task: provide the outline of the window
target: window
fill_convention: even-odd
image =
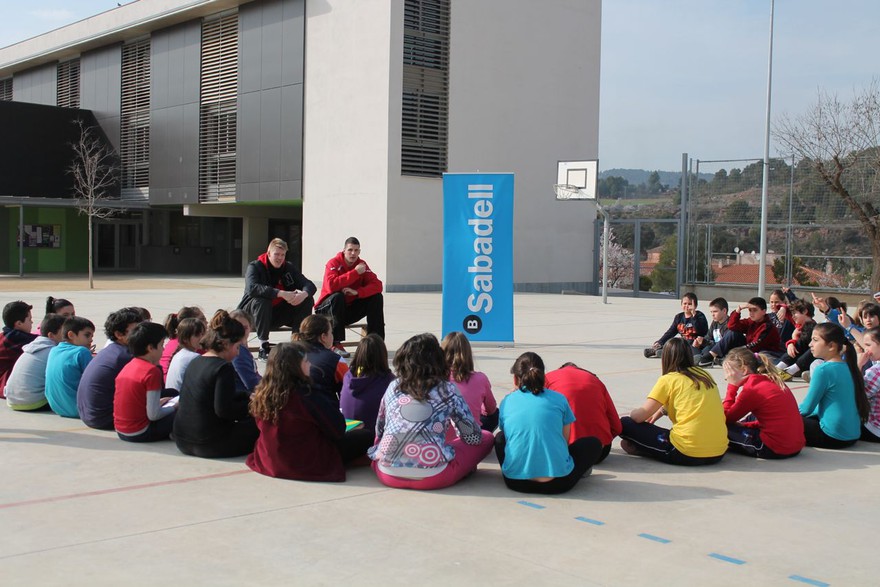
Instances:
[[[149,184],[150,134],[150,43],[149,38],[123,45],[122,56],[121,117],[120,126],[120,156],[122,168],[122,198],[146,198]]]
[[[79,108],[80,102],[80,61],[78,58],[57,64],[57,106],[69,108]]]
[[[217,201],[223,199],[234,199],[236,194],[237,109],[238,53],[238,13],[233,13],[203,21],[202,29],[200,97],[199,172],[199,201]]]
[[[0,80],[0,101],[13,101],[13,79],[10,77],[5,79]]]
[[[448,124],[448,89],[450,0],[405,0],[404,23],[401,174],[439,178],[447,168]]]

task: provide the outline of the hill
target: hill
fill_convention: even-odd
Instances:
[[[653,170],[637,169],[629,169],[616,168],[598,172],[600,179],[613,176],[622,177],[628,181],[630,185],[636,186],[647,182],[648,177]],[[680,183],[681,171],[658,171],[660,178],[660,183],[672,187],[677,187]],[[707,173],[701,173],[699,178],[709,181],[713,178],[713,174]]]

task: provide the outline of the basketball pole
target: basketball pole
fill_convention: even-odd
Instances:
[[[603,266],[602,273],[602,303],[607,305],[607,284],[608,262],[608,251],[610,236],[610,227],[609,216],[601,205],[597,199],[596,201],[597,211],[603,215],[603,249],[602,262]]]

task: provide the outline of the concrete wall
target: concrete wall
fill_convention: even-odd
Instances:
[[[13,101],[23,102],[54,106],[57,105],[57,64],[53,63],[16,73],[13,77]]]
[[[402,14],[402,0],[310,0],[306,5],[306,63],[304,155],[303,252],[303,272],[317,283],[322,278],[324,263],[342,249],[345,238],[354,235],[360,239],[364,257],[381,279],[387,280],[386,261],[388,218],[387,202],[389,167],[389,64],[401,59],[400,47],[392,48],[389,40],[399,33],[391,31],[392,15]],[[390,99],[400,101],[399,92]]]
[[[184,24],[155,32],[151,35],[150,158],[149,198],[151,204],[189,204],[198,202],[199,111],[201,23],[198,19]]]
[[[301,199],[302,195],[302,157],[305,0],[267,0],[240,6],[239,14],[240,31],[239,48],[239,85],[238,102],[237,201]]]

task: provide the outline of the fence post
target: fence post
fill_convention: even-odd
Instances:
[[[688,153],[682,153],[682,172],[680,186],[681,196],[679,226],[676,269],[676,297],[680,297],[681,286],[684,280],[685,252],[687,223],[686,219],[687,213],[686,213],[688,202]]]

